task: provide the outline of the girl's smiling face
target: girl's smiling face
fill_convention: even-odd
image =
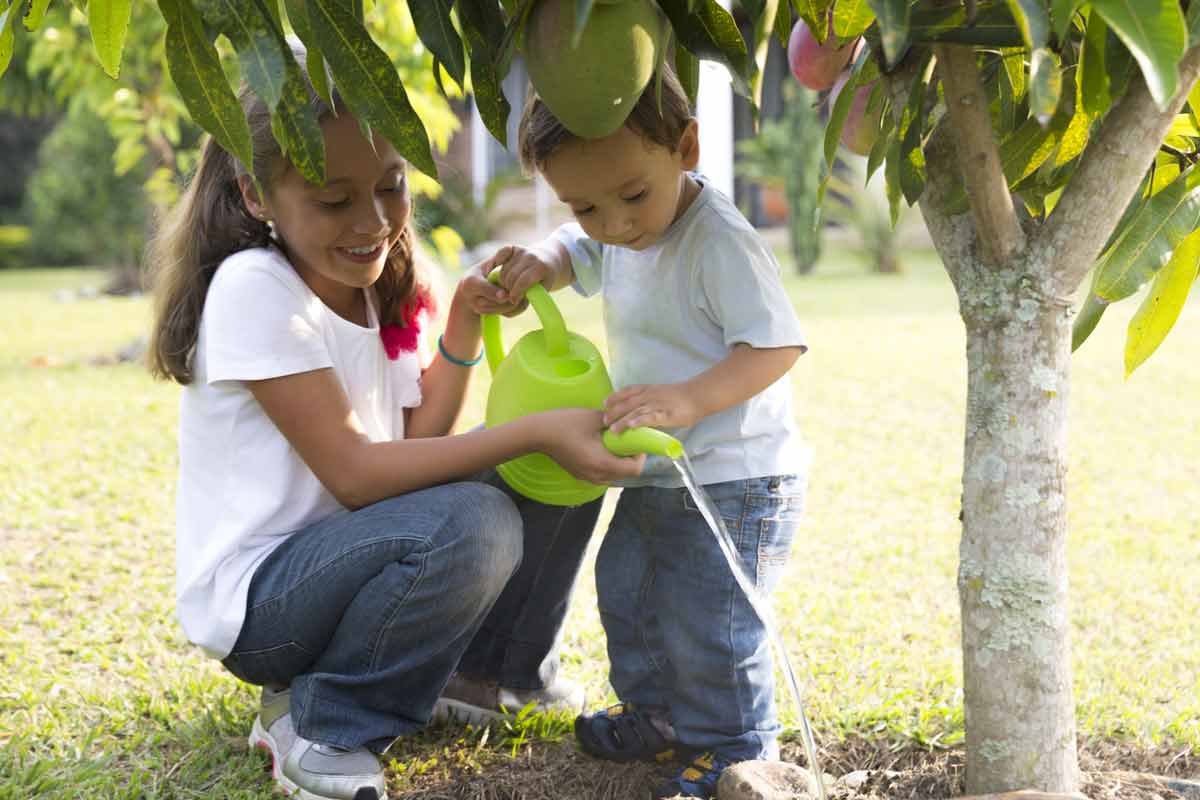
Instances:
[[[327,182],[324,186],[310,185],[290,163],[283,166],[261,202],[248,179],[242,181],[242,194],[250,213],[272,220],[276,236],[297,273],[323,302],[340,316],[365,324],[361,290],[374,284],[383,271],[388,252],[401,235],[412,211],[404,161],[385,138],[376,136],[374,146],[364,138],[356,119],[346,112],[321,122],[325,145]]]
[[[556,150],[541,166],[542,174],[561,200],[569,206],[586,234],[600,243],[642,250],[657,242],[695,197],[699,187],[685,174],[696,167],[699,155],[697,123],[693,120],[688,125],[674,150],[651,142],[627,125],[603,139],[569,141]]]

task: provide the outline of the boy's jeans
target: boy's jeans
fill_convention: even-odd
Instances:
[[[248,598],[246,619],[234,650],[222,663],[237,676],[256,685],[290,686],[293,721],[299,734],[308,739],[349,748],[365,745],[380,753],[397,737],[423,727],[451,673],[459,667],[515,688],[540,688],[557,670],[556,644],[572,586],[599,511],[600,501],[576,508],[558,508],[515,497],[481,481],[502,485],[493,472],[475,481],[438,486],[388,499],[355,511],[343,511],[293,534],[256,569]]]
[[[686,489],[625,488],[597,558],[596,579],[601,618],[607,635],[612,684],[621,701],[668,708],[679,739],[687,748],[715,751],[733,760],[778,758],[778,724],[774,699],[774,675],[768,634],[735,580],[715,538]],[[705,487],[719,508],[738,553],[761,593],[768,594],[778,582],[802,515],[805,483],[795,476],[776,476],[711,484]]]

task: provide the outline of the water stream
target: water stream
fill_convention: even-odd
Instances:
[[[812,731],[805,712],[799,685],[786,650],[777,632],[771,608],[757,590],[754,581],[748,574],[736,550],[717,507],[702,486],[698,484],[686,453],[679,459],[673,459],[674,464],[717,540],[735,578],[753,608],[765,626],[778,661],[782,665],[801,724],[800,729],[802,742],[809,767],[816,781],[818,800],[826,800],[827,796]]]

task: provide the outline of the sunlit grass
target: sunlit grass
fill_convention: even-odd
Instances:
[[[153,381],[136,365],[98,366],[90,358],[113,353],[145,330],[149,316],[147,299],[56,299],[56,291],[104,283],[96,272],[0,272],[0,691],[0,797],[271,797],[271,783],[243,743],[253,712],[254,694],[186,644],[173,618],[173,497],[178,389]],[[919,742],[952,743],[962,735],[959,622],[955,584],[965,381],[963,334],[950,286],[933,257],[916,254],[901,277],[873,276],[833,253],[812,277],[787,283],[812,345],[793,372],[798,420],[816,454],[807,517],[776,600],[791,657],[808,693],[808,710],[821,738],[863,732]],[[1200,654],[1193,635],[1200,608],[1194,573],[1200,558],[1200,418],[1193,412],[1200,393],[1200,308],[1192,304],[1160,352],[1127,381],[1122,379],[1121,350],[1129,309],[1114,308],[1072,363],[1069,491],[1075,682],[1082,733],[1200,747]],[[458,733],[438,730],[410,744],[390,767],[395,792],[438,770],[473,769],[530,741],[563,735],[562,724],[524,720],[509,730]],[[607,700],[604,644],[589,570],[578,587],[564,642],[564,671],[585,684],[596,703]],[[600,304],[566,294],[557,295],[571,328],[601,340]],[[481,366],[464,425],[480,420],[486,383]],[[504,324],[509,342],[536,323],[530,316]],[[785,698],[785,720],[796,720]]]

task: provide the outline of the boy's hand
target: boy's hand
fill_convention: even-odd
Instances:
[[[604,421],[614,433],[620,433],[630,428],[644,426],[664,428],[679,427],[690,427],[700,420],[702,414],[699,406],[692,395],[680,384],[643,384],[630,386],[609,395],[605,402]]]
[[[527,302],[522,298],[514,301],[511,294],[503,287],[490,283],[486,277],[492,266],[492,259],[488,259],[471,267],[461,279],[456,291],[457,297],[467,304],[471,311],[476,314],[500,314],[506,316],[513,316],[520,313],[527,306]]]
[[[523,247],[515,245],[509,245],[502,248],[486,263],[490,264],[489,269],[501,266],[500,283],[507,291],[509,297],[523,300],[529,288],[536,284],[542,284],[549,292],[555,288],[558,276],[556,255],[537,247]]]

